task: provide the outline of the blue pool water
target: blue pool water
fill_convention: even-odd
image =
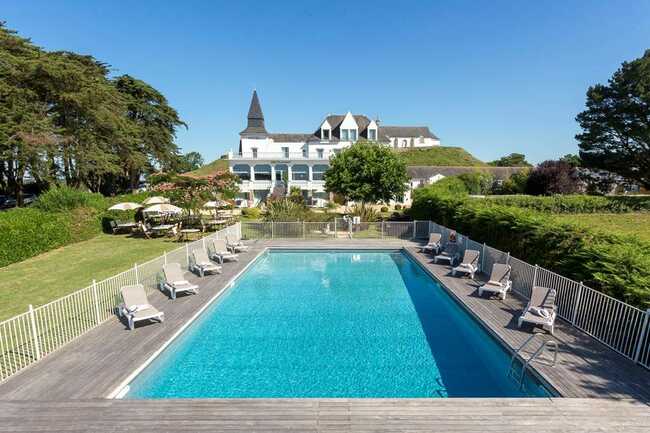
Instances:
[[[399,251],[271,251],[261,256],[218,301],[211,306],[131,383],[127,398],[286,397],[512,397],[549,395],[546,390],[529,376],[525,393],[507,374],[510,358],[500,345],[415,263]]]

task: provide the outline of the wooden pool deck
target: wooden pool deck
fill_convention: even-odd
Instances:
[[[551,368],[544,359],[532,363],[536,373],[568,399],[406,399],[402,400],[350,399],[158,400],[106,400],[106,396],[149,358],[267,247],[306,248],[404,248],[444,285],[449,292],[507,346],[516,347],[530,335],[530,328],[516,329],[516,319],[524,301],[510,295],[506,301],[479,298],[476,293],[477,283],[469,279],[449,276],[449,267],[432,264],[430,258],[416,251],[416,244],[408,241],[342,240],[250,241],[251,251],[241,255],[239,262],[225,264],[223,275],[191,278],[202,286],[199,294],[180,297],[173,302],[158,291],[150,296],[151,303],[165,312],[166,320],[163,324],[141,325],[131,332],[117,318],[110,320],[21,372],[0,385],[0,431],[194,431],[207,430],[260,431],[516,431],[650,431],[650,373],[587,336],[561,322],[557,325],[555,338],[561,347],[557,365]]]

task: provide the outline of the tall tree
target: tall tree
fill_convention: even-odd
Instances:
[[[517,153],[512,153],[502,157],[489,163],[489,165],[501,167],[516,167],[531,166],[531,164],[525,160],[525,154]]]
[[[342,195],[347,199],[364,203],[382,201],[386,202],[400,197],[405,193],[409,179],[406,170],[406,165],[398,155],[388,147],[371,142],[359,141],[333,157],[330,161],[330,166],[325,175],[325,186],[328,191]]]
[[[598,84],[589,88],[587,92],[586,110],[577,115],[576,119],[583,131],[575,136],[579,143],[581,159],[586,167],[604,169],[639,182],[646,188],[650,188],[650,50],[647,50],[642,57],[629,62],[624,62],[608,81],[607,85]]]

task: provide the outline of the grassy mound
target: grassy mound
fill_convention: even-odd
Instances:
[[[427,148],[398,150],[399,154],[403,157],[407,165],[412,166],[477,166],[475,167],[487,166],[487,164],[478,159],[462,148],[458,147],[436,146],[438,147]]]
[[[195,170],[190,172],[184,173],[184,175],[194,177],[201,177],[213,175],[215,172],[219,171],[228,170],[228,159],[217,159]]]

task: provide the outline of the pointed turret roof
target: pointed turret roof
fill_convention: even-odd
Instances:
[[[256,90],[254,90],[253,93],[247,118],[247,127],[239,134],[267,134],[264,123],[264,117],[259,100],[257,94]]]

